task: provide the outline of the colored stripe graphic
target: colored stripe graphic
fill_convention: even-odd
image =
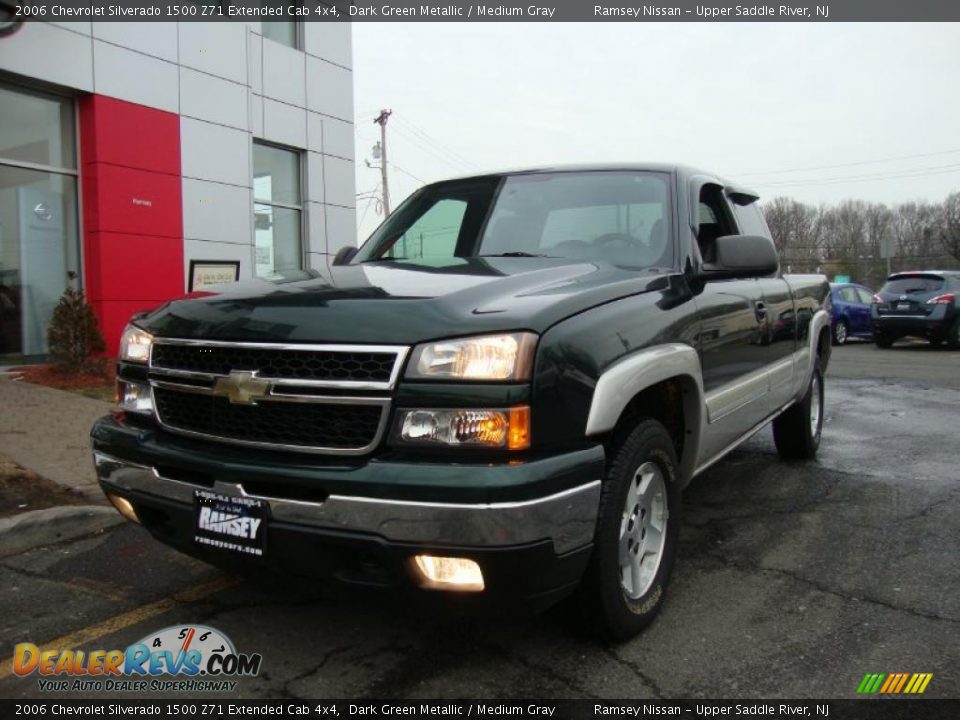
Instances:
[[[923,694],[933,677],[933,673],[866,673],[857,688],[857,694]]]

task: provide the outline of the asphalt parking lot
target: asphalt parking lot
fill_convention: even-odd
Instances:
[[[223,630],[242,651],[263,653],[261,675],[243,680],[229,697],[329,698],[602,697],[635,698],[851,698],[867,672],[933,672],[928,697],[960,697],[960,451],[960,352],[911,345],[885,350],[861,342],[835,349],[827,384],[826,422],[818,462],[786,465],[777,459],[768,429],[698,479],[686,494],[680,556],[663,614],[649,630],[626,645],[602,645],[584,632],[570,614],[557,611],[536,618],[462,619],[417,611],[385,596],[331,601],[313,586],[265,586],[232,577],[161,547],[136,526],[122,523],[94,535],[14,554],[0,560],[0,646],[6,654],[18,642],[100,649],[122,648],[161,628],[180,623],[202,623]],[[37,697],[37,679],[12,677],[7,659],[0,668],[0,697]]]

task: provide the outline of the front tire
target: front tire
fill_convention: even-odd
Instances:
[[[811,459],[815,457],[819,446],[822,431],[824,400],[824,388],[821,364],[817,360],[806,393],[803,398],[792,406],[773,421],[773,429],[775,444],[779,453],[782,458],[792,460]]]
[[[581,605],[602,635],[611,640],[619,641],[631,638],[652,622],[661,608],[677,550],[681,504],[678,465],[672,439],[664,426],[656,420],[643,419],[614,445],[602,489],[594,550],[580,589]]]
[[[847,342],[849,330],[845,320],[839,320],[833,327],[833,344],[838,346],[843,345]]]

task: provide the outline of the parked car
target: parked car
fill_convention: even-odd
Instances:
[[[327,277],[288,279],[170,303],[133,321],[123,334],[119,368],[121,406],[92,428],[94,459],[101,487],[116,508],[165,543],[210,561],[248,564],[423,597],[448,598],[459,607],[522,604],[540,609],[575,593],[589,620],[614,639],[630,637],[653,619],[663,602],[678,544],[682,489],[697,475],[772,421],[776,447],[785,458],[813,458],[823,424],[824,375],[830,354],[827,279],[821,275],[779,275],[776,251],[754,193],[707,173],[676,166],[644,165],[497,173],[427,185],[405,200],[361,247],[340,252]],[[785,317],[781,333],[769,329]]]
[[[853,283],[831,283],[832,315],[831,319],[832,329],[832,340],[835,345],[844,345],[850,337],[873,338],[873,328],[871,312],[871,306],[873,302],[873,292],[864,286]]]
[[[960,292],[960,271],[915,271],[892,274],[875,296],[872,308],[872,319],[876,344],[883,348],[890,347],[897,339],[908,336],[926,339],[934,344],[946,341],[951,348],[960,348],[960,311],[958,303]]]

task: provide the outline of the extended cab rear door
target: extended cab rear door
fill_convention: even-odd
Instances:
[[[766,372],[770,354],[767,344],[766,314],[762,287],[757,279],[735,279],[707,282],[695,297],[699,323],[697,347],[700,355],[705,396],[707,423],[700,450],[700,458],[704,463],[732,444],[767,415],[768,378]],[[718,180],[705,176],[696,176],[690,180],[691,227],[696,239],[696,249],[704,261],[711,261],[716,237],[738,233],[732,209]]]
[[[791,399],[794,392],[795,354],[798,348],[798,330],[800,323],[809,322],[810,317],[799,317],[789,285],[781,276],[773,278],[760,278],[758,282],[762,295],[767,351],[766,365],[769,371],[769,397],[766,410],[771,413],[778,410]],[[730,191],[728,195],[736,218],[740,234],[762,236],[773,239],[755,196],[742,192]]]

